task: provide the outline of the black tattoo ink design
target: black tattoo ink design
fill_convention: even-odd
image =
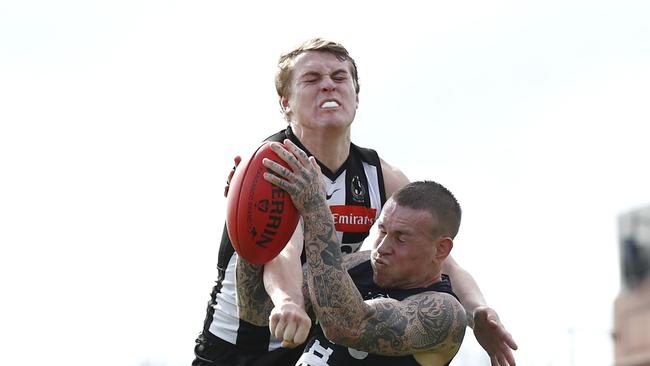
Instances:
[[[255,265],[248,262],[238,256],[237,260],[236,273],[238,288],[237,294],[240,318],[252,324],[260,326],[267,326],[270,313],[273,308],[273,304],[264,287],[263,280],[263,266]]]

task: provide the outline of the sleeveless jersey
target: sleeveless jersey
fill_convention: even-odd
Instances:
[[[358,251],[364,239],[368,236],[370,227],[378,217],[386,198],[383,177],[379,157],[374,150],[362,148],[351,143],[349,157],[337,172],[332,172],[319,162],[326,189],[326,199],[331,209],[336,226],[337,234],[343,253],[350,253]],[[218,277],[209,301],[203,330],[237,346],[240,350],[261,351],[270,351],[280,347],[281,342],[270,335],[268,327],[259,327],[239,319],[237,304],[236,264],[237,254],[234,250],[226,229],[224,225],[217,263]],[[285,139],[289,139],[311,156],[289,127],[271,136],[265,140],[281,142]]]
[[[343,366],[352,365],[385,366],[399,365],[404,366],[420,366],[413,356],[386,356],[376,355],[332,343],[325,337],[321,328],[318,325],[306,344],[303,354],[295,366]],[[373,271],[369,260],[352,268],[348,271],[361,295],[366,300],[383,297],[389,297],[394,299],[401,300],[418,293],[431,291],[448,293],[456,297],[452,290],[450,281],[448,276],[443,273],[441,281],[426,288],[404,289],[383,289],[376,285],[372,279]],[[444,365],[449,365],[450,361]]]

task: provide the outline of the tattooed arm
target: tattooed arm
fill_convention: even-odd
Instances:
[[[302,227],[299,225],[288,243],[278,256],[272,261],[264,265],[255,265],[238,256],[236,269],[237,289],[237,299],[240,319],[258,326],[269,326],[272,334],[278,329],[277,338],[287,342],[283,335],[285,328],[290,321],[286,319],[289,315],[283,313],[282,305],[277,305],[272,294],[288,296],[286,291],[281,292],[285,287],[278,285],[273,289],[269,289],[269,281],[283,281],[282,277],[269,276],[269,264],[280,259],[286,262],[293,260],[297,261],[297,274],[292,271],[285,271],[295,278],[291,278],[292,284],[298,287],[297,292],[292,292],[293,298],[299,298],[301,309],[304,305],[303,298],[307,299],[307,292],[301,287],[305,277],[300,265],[300,254],[297,250],[302,250]],[[307,318],[308,324],[304,325],[304,336],[300,336],[296,345],[304,342],[311,325],[309,318]],[[298,241],[301,243],[299,248],[295,245]],[[290,339],[295,340],[293,332]],[[293,346],[287,343],[282,346]],[[291,263],[283,263],[288,267]]]
[[[269,315],[273,307],[273,303],[267,293],[262,279],[264,266],[250,263],[238,256],[237,261],[236,270],[238,305],[240,319],[258,326],[268,326],[269,322]]]
[[[320,170],[313,157],[309,158],[291,142],[285,141],[284,146],[275,142],[271,147],[290,166],[290,170],[265,158],[264,164],[277,175],[266,173],[265,179],[287,191],[303,217],[305,245],[307,260],[307,280],[311,305],[327,338],[336,343],[371,353],[383,355],[413,355],[436,360],[423,363],[434,364],[450,359],[459,349],[466,325],[465,313],[459,302],[449,294],[430,292],[419,294],[400,301],[392,299],[379,299],[364,301],[346,270],[335,231],[332,215],[326,204],[320,178]]]
[[[311,301],[309,290],[309,287],[307,279],[309,275],[309,267],[305,264],[303,267],[303,282],[302,293],[303,293],[305,309],[310,318],[315,320],[316,318]],[[343,264],[346,271],[368,260],[370,253],[369,251],[363,251],[350,254],[344,256],[343,260]]]

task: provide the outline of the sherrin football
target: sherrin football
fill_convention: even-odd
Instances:
[[[263,175],[268,169],[262,164],[263,158],[268,158],[288,168],[288,166],[270,147],[270,142],[264,142],[249,159],[241,161],[237,167],[231,180],[227,196],[226,223],[228,234],[235,250],[240,256],[251,263],[260,264],[266,263],[278,255],[286,245],[293,233],[299,221],[300,215],[287,192],[264,179]]]

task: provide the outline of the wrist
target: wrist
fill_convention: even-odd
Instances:
[[[274,306],[279,308],[287,306],[298,306],[304,308],[304,299],[302,293],[298,294],[297,293],[291,294],[287,293],[283,291],[281,292],[277,292],[270,296]]]
[[[304,300],[301,295],[299,299],[293,298],[287,298],[280,301],[279,304],[280,307],[291,306],[297,306],[303,308],[304,308]]]
[[[475,304],[472,306],[468,306],[466,309],[467,318],[468,322],[468,326],[473,329],[474,329],[475,324],[480,320],[479,318],[484,311],[488,308],[488,306],[484,304]]]

